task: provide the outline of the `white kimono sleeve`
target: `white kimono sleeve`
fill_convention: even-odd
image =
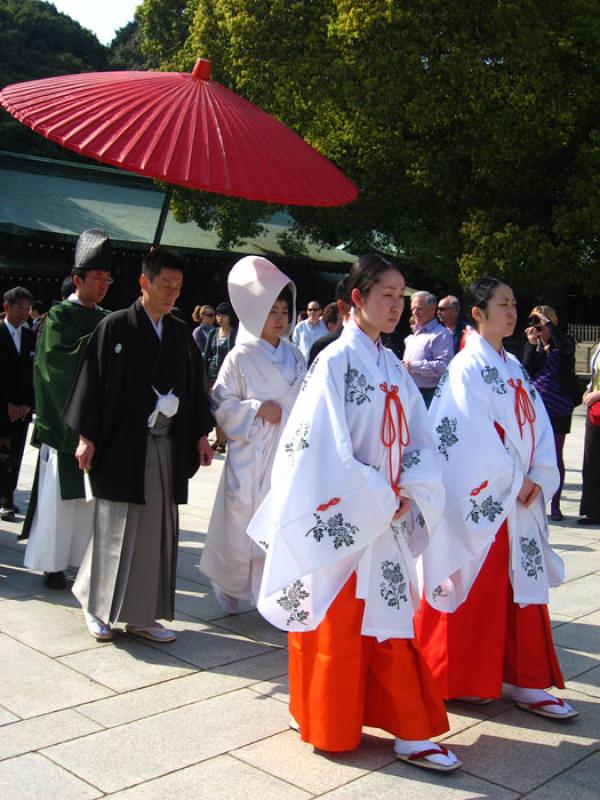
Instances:
[[[219,372],[218,378],[212,389],[211,400],[211,409],[219,426],[223,429],[228,439],[235,441],[251,441],[257,429],[256,415],[262,404],[260,400],[251,398],[245,399],[247,393],[244,379],[240,371],[238,360],[239,356],[235,351],[231,351],[226,358]]]
[[[354,569],[364,549],[383,533],[390,530],[390,523],[399,503],[388,482],[374,467],[361,463],[355,458],[346,417],[343,380],[345,357],[341,355],[320,361],[298,399],[282,436],[272,472],[271,489],[252,520],[247,533],[268,551],[258,607],[265,617],[276,626],[289,630],[312,630],[321,622],[333,600]]]

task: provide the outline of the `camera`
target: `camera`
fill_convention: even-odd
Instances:
[[[534,313],[527,318],[526,323],[527,327],[534,327],[539,330],[542,324],[542,322],[539,316]]]

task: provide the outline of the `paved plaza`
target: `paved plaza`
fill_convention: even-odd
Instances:
[[[40,577],[23,569],[23,545],[16,540],[21,524],[2,523],[0,538],[0,800],[90,800],[103,797],[127,800],[301,800],[316,797],[337,800],[416,798],[464,800],[471,798],[553,800],[598,800],[600,786],[600,529],[576,527],[584,420],[580,411],[567,442],[567,476],[563,506],[566,522],[552,526],[552,542],[566,562],[567,581],[552,593],[551,608],[557,652],[569,687],[561,694],[580,710],[579,718],[560,724],[527,714],[503,699],[478,708],[449,703],[451,732],[442,738],[463,761],[464,769],[447,777],[425,772],[392,759],[391,738],[379,731],[366,732],[359,750],[351,754],[319,755],[288,728],[286,635],[265,623],[255,611],[225,617],[197,566],[223,461],[221,457],[193,479],[189,504],[182,508],[177,597],[176,643],[160,645],[136,640],[118,630],[112,643],[97,643],[86,631],[81,612],[69,591],[45,590]],[[16,502],[25,508],[34,470],[35,451],[28,449]]]

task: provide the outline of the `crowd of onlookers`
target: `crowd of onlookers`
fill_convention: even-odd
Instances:
[[[13,521],[18,510],[13,498],[25,443],[25,437],[34,407],[31,373],[36,335],[46,316],[46,309],[26,288],[16,287],[4,293],[2,320],[0,324],[0,354],[2,377],[0,408],[0,519]],[[575,371],[575,341],[560,331],[556,311],[545,304],[532,309],[524,332],[526,339],[521,357],[548,411],[554,432],[561,485],[552,500],[550,514],[552,520],[561,521],[560,499],[564,475],[563,450],[566,436],[570,430],[573,409],[583,401],[590,410],[600,398],[600,347],[595,350],[591,365],[591,380],[583,397]],[[410,334],[404,336],[399,332],[385,337],[385,344],[400,356],[428,406],[435,390],[450,361],[462,347],[471,330],[461,313],[460,299],[449,294],[439,300],[428,291],[417,291],[410,298]],[[213,386],[227,355],[235,346],[238,322],[230,302],[224,302],[214,306],[207,304],[195,307],[192,316],[193,326],[192,337],[204,359],[209,390]],[[349,299],[344,296],[344,284],[342,280],[336,287],[334,300],[323,307],[318,300],[310,300],[298,314],[291,340],[300,349],[309,367],[321,350],[337,338],[350,311]],[[600,495],[596,489],[600,466],[600,427],[594,424],[595,417],[590,412],[587,423],[583,469],[583,488],[580,524],[600,523]],[[218,425],[212,445],[213,451],[225,453],[227,437]],[[75,288],[69,275],[61,289],[61,299],[69,298]]]
[[[560,332],[557,314],[549,305],[538,305],[529,315],[524,333],[526,339],[520,356],[544,402],[553,427],[561,484],[551,503],[550,516],[553,521],[561,521],[560,500],[565,472],[563,456],[565,437],[570,431],[572,412],[582,401],[591,407],[600,397],[600,347],[596,349],[591,365],[592,379],[584,396],[575,371],[575,343],[572,337]],[[438,299],[429,291],[416,291],[410,298],[410,334],[405,336],[399,332],[385,337],[384,343],[399,356],[422,394],[425,404],[429,406],[436,388],[450,361],[462,348],[471,329],[461,312],[461,304],[458,297],[450,295]],[[300,349],[309,367],[320,351],[337,338],[350,311],[349,299],[344,296],[344,281],[336,286],[334,301],[324,306],[317,300],[310,300],[298,314],[291,341]],[[198,324],[193,331],[193,337],[205,360],[210,386],[214,383],[227,354],[235,344],[236,319],[230,304],[222,303],[215,307],[208,304],[194,308],[193,321]],[[600,434],[588,420],[583,471],[583,496],[579,524],[600,523],[600,507],[596,492],[591,488],[600,473]],[[217,435],[212,448],[223,453],[227,444],[221,430],[217,428]]]

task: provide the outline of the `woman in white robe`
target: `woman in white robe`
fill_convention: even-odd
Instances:
[[[289,632],[290,710],[304,740],[325,751],[353,750],[359,744],[363,726],[380,727],[395,736],[396,757],[427,769],[452,770],[461,765],[453,754],[429,740],[449,730],[445,710],[431,675],[413,639],[413,611],[419,600],[416,559],[428,542],[428,531],[437,523],[445,499],[423,399],[401,362],[380,342],[380,333],[394,331],[404,307],[405,280],[397,268],[378,256],[362,256],[349,272],[348,289],[355,310],[338,340],[324,349],[313,363],[281,439],[273,470],[272,488],[250,524],[249,535],[268,552],[258,608],[271,623]]]
[[[228,286],[231,302],[240,322],[235,346],[225,359],[212,390],[211,401],[213,414],[228,439],[227,455],[211,517],[200,568],[211,580],[218,602],[230,613],[237,611],[239,600],[256,604],[264,562],[264,551],[249,538],[246,532],[250,519],[269,489],[272,466],[278,442],[306,372],[304,360],[299,350],[288,339],[295,316],[295,285],[267,259],[249,256],[240,260],[232,269],[228,278]]]
[[[479,332],[469,336],[465,347],[453,360],[439,386],[429,414],[438,439],[447,503],[443,519],[423,560],[426,596],[417,624],[419,642],[444,696],[482,703],[502,694],[502,682],[509,684],[511,696],[523,710],[561,720],[577,713],[567,704],[543,691],[549,686],[565,687],[554,649],[547,608],[549,588],[561,583],[564,573],[562,561],[549,544],[545,506],[557,488],[559,479],[551,425],[543,404],[519,361],[503,349],[503,338],[513,334],[517,319],[516,304],[511,288],[494,278],[477,279],[464,299]]]

